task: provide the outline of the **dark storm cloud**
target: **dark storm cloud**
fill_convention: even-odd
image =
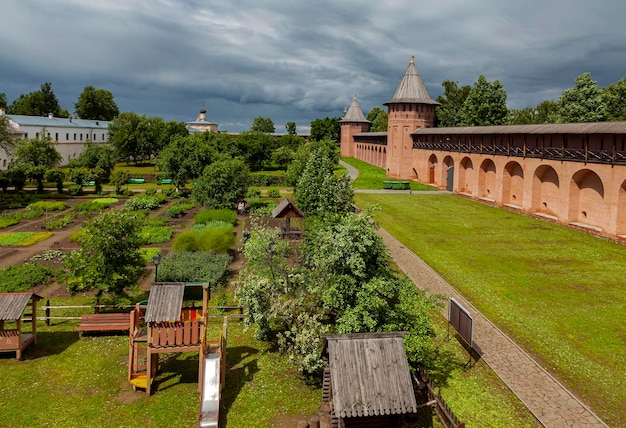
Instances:
[[[312,119],[340,115],[356,93],[365,113],[391,98],[412,55],[416,56],[417,67],[433,98],[440,94],[443,80],[457,81],[462,85],[472,85],[481,73],[489,80],[500,80],[507,91],[509,107],[535,106],[543,100],[557,98],[583,72],[589,71],[600,86],[607,86],[626,75],[626,28],[621,24],[626,8],[621,0],[594,2],[579,0],[533,0],[512,3],[495,0],[455,0],[362,2],[357,0],[302,2],[271,0],[241,0],[237,2],[154,0],[81,1],[5,0],[3,4],[3,28],[0,34],[0,92],[5,92],[10,103],[22,93],[34,91],[45,81],[51,81],[62,106],[72,112],[73,104],[86,84],[111,90],[121,110],[179,120],[193,120],[204,102],[208,119],[231,131],[248,129],[256,115],[271,116],[279,132],[287,121],[296,121],[299,130],[306,130]]]

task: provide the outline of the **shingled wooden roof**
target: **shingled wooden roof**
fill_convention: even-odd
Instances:
[[[0,293],[0,321],[9,320],[16,320],[20,318],[31,298],[31,297],[39,301],[42,297],[30,292],[17,292],[15,293]]]
[[[332,402],[335,414],[342,418],[413,413],[417,411],[417,406],[405,351],[402,338],[407,332],[393,332],[389,333],[368,333],[333,335],[325,335],[331,375]]]
[[[293,203],[286,197],[284,200],[280,202],[272,212],[272,218],[284,218],[288,217],[293,218],[301,218],[305,217],[304,213]]]
[[[178,283],[156,283],[151,287],[146,310],[145,319],[146,323],[155,323],[171,321],[176,321],[180,319],[183,299],[185,288],[185,283],[180,282]]]

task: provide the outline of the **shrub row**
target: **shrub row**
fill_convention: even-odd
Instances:
[[[203,281],[211,283],[214,289],[219,282],[222,281],[228,271],[231,260],[231,257],[227,254],[214,254],[210,252],[198,251],[194,252],[178,251],[168,256],[163,258],[159,267],[158,276],[158,280],[164,282],[180,282]]]
[[[234,225],[237,220],[237,214],[234,210],[224,209],[209,209],[198,212],[194,217],[194,224],[202,224],[217,221],[222,221]]]
[[[41,284],[46,284],[50,282],[51,278],[58,274],[58,271],[47,265],[36,263],[23,263],[25,264],[13,265],[4,267],[0,267],[0,292],[19,292],[24,291]]]
[[[251,174],[249,178],[249,186],[286,186],[286,181],[284,176],[269,175],[259,174]]]

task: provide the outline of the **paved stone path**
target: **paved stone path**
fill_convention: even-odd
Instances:
[[[544,427],[608,427],[596,415],[509,338],[486,318],[422,260],[386,231],[380,227],[379,232],[396,263],[419,288],[454,298],[469,311],[473,318],[473,330],[472,339],[481,357],[501,379],[518,397],[535,416]],[[444,312],[447,319],[447,308]]]

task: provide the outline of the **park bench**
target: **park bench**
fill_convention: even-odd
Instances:
[[[143,184],[145,183],[145,179],[141,178],[129,178],[128,181],[129,184]]]
[[[89,332],[117,331],[128,331],[130,328],[130,317],[129,313],[100,313],[98,314],[88,314],[82,315],[80,324],[77,329],[77,331],[82,333]]]

